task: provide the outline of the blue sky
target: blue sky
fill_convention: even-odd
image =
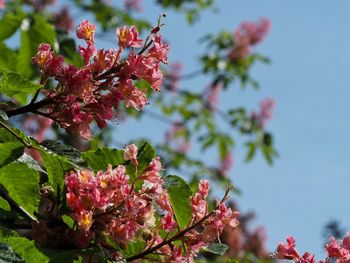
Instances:
[[[259,52],[270,57],[273,63],[269,66],[257,65],[251,75],[261,83],[260,91],[249,89],[243,91],[234,85],[221,99],[222,108],[238,105],[254,108],[262,98],[273,97],[276,101],[277,105],[273,119],[268,125],[268,129],[275,135],[275,144],[280,155],[272,167],[268,166],[260,155],[250,164],[244,164],[244,153],[239,146],[235,154],[235,166],[230,174],[233,182],[243,191],[243,195],[237,198],[242,211],[254,210],[257,214],[256,224],[265,226],[268,234],[267,246],[271,251],[288,235],[295,235],[300,252],[311,249],[321,260],[322,252],[321,232],[324,226],[330,219],[339,219],[350,231],[350,212],[346,204],[348,189],[350,185],[350,139],[350,126],[348,122],[350,90],[348,71],[350,67],[350,15],[350,1],[346,0],[244,0],[218,0],[217,5],[220,13],[207,11],[202,14],[200,21],[190,28],[186,23],[183,16],[172,12],[167,12],[166,24],[163,33],[171,44],[170,61],[181,60],[185,65],[185,73],[199,68],[196,58],[205,51],[197,40],[205,34],[212,33],[224,28],[232,31],[244,20],[256,20],[261,17],[269,17],[272,22],[272,29],[266,40],[258,48]],[[147,122],[133,122],[121,123],[114,135],[117,141],[126,142],[131,138],[148,136],[160,140],[165,125],[146,119]],[[144,13],[140,15],[155,20],[162,11],[153,5],[154,1],[143,0]],[[184,88],[193,89],[207,85],[209,78],[198,78],[184,83]],[[205,155],[211,162],[217,160],[216,156]]]

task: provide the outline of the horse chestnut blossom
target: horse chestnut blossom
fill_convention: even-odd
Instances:
[[[124,159],[132,161],[132,163],[136,166],[138,165],[137,156],[138,149],[136,145],[135,144],[131,144],[131,145],[126,146],[124,154]]]
[[[75,233],[75,245],[81,247],[88,247],[92,242],[105,248],[117,260],[123,260],[122,255],[115,251],[108,240],[112,241],[122,248],[126,247],[128,243],[142,238],[147,248],[142,255],[155,253],[161,255],[163,262],[192,262],[201,248],[205,248],[220,235],[225,225],[235,228],[240,224],[237,219],[238,213],[226,207],[223,199],[212,212],[208,212],[207,199],[210,188],[208,180],[201,180],[197,192],[191,197],[192,217],[187,227],[180,229],[175,217],[174,211],[163,178],[160,174],[162,167],[159,157],[155,157],[136,179],[128,173],[127,166],[119,165],[113,168],[110,164],[106,171],[99,171],[95,173],[86,169],[73,171],[66,175],[65,180],[67,191],[66,198],[71,216],[77,224],[77,229]],[[135,145],[128,145],[124,151],[124,160],[132,160],[137,157],[137,149]],[[183,250],[182,245],[173,243],[180,240],[183,242],[187,249]],[[166,230],[169,235],[163,236],[158,229]],[[129,261],[137,259],[138,254],[124,260]],[[136,167],[137,163],[133,162],[132,166]]]
[[[42,76],[42,83],[46,83],[47,79],[54,78],[57,82],[56,88],[44,91],[46,98],[34,105],[38,107],[32,112],[52,119],[70,133],[77,134],[81,137],[87,139],[92,136],[90,125],[94,120],[100,128],[106,127],[108,121],[115,118],[122,103],[127,107],[133,107],[140,111],[148,102],[146,94],[147,90],[136,87],[135,82],[142,79],[148,82],[154,91],[160,91],[163,78],[163,74],[160,69],[160,65],[167,62],[168,45],[162,42],[161,37],[158,33],[159,30],[152,30],[145,43],[140,37],[136,28],[124,26],[117,29],[116,34],[118,38],[118,49],[96,49],[94,36],[97,27],[85,19],[77,28],[76,34],[78,38],[84,40],[86,46],[79,46],[79,52],[85,64],[81,67],[64,64],[64,57],[60,55],[56,56],[50,44],[44,43],[39,45],[37,54],[33,57],[32,61],[39,66]],[[128,49],[128,54],[123,56],[126,49]],[[139,52],[135,49],[143,47]]]
[[[220,83],[216,83],[209,86],[206,91],[206,97],[207,105],[209,110],[214,111],[217,107],[219,101],[220,93],[222,89],[222,84]]]
[[[127,11],[134,11],[141,12],[142,10],[141,4],[141,0],[124,0],[124,6]]]
[[[235,43],[234,47],[230,50],[228,55],[229,59],[234,60],[240,59],[245,57],[251,53],[251,47],[256,45],[262,41],[263,41],[270,29],[271,23],[269,19],[262,19],[256,23],[252,22],[243,22],[239,27],[234,33],[234,43]]]
[[[252,119],[257,123],[263,128],[266,124],[272,117],[272,114],[275,107],[275,101],[271,98],[267,98],[269,99],[262,100],[260,103],[260,107],[259,112],[253,111],[252,114]]]
[[[324,263],[322,262],[328,263],[332,262],[339,263],[346,263],[350,262],[350,231],[343,240],[337,240],[333,237],[330,238],[330,242],[324,246],[327,253],[327,257],[324,261],[320,260],[319,263]],[[282,242],[278,245],[276,253],[279,259],[289,259],[299,263],[316,263],[315,256],[309,252],[305,252],[301,258],[295,247],[295,241],[293,237],[287,237],[287,245]]]
[[[218,171],[221,176],[227,177],[229,170],[233,167],[234,163],[234,161],[232,153],[227,153],[225,157],[222,159],[220,159],[218,170]]]

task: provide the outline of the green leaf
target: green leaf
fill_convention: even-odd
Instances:
[[[0,42],[0,67],[6,68],[10,70],[15,70],[16,68],[16,54],[14,51],[7,47],[5,43]]]
[[[125,258],[128,257],[135,255],[143,251],[146,245],[147,244],[143,241],[136,241],[134,242],[128,242],[126,249],[123,249],[122,251],[123,255]]]
[[[27,165],[28,167],[41,173],[47,174],[45,170],[43,170],[39,163],[29,155],[27,153],[23,153],[23,155],[15,161],[18,163],[23,163]]]
[[[0,143],[0,168],[14,161],[20,157],[23,154],[24,150],[24,146],[21,142],[17,141],[13,141],[13,142]]]
[[[191,211],[190,202],[190,197],[192,194],[191,190],[188,184],[181,178],[177,176],[173,175],[168,175],[170,176],[165,177],[165,185],[169,194],[170,201],[175,214],[176,220],[180,228],[183,229],[189,224],[192,215]]]
[[[226,252],[228,248],[228,246],[224,244],[220,243],[211,243],[205,250],[205,251],[215,254],[220,255],[224,255]]]
[[[101,170],[106,170],[109,163],[113,166],[119,165],[124,163],[125,162],[123,157],[124,153],[124,151],[122,150],[106,148],[101,148],[94,151],[90,151],[82,152],[82,158],[87,161],[88,165],[94,170],[96,171]]]
[[[62,215],[62,221],[68,226],[72,229],[73,229],[74,224],[74,220],[69,216],[65,215]]]
[[[4,120],[8,120],[9,119],[7,113],[5,111],[1,110],[0,111],[0,118],[2,118]]]
[[[245,161],[248,162],[252,160],[255,155],[256,151],[256,147],[255,143],[252,142],[247,144],[248,150]]]
[[[21,32],[21,44],[18,55],[17,64],[16,68],[18,72],[27,77],[31,77],[33,72],[33,66],[31,62],[32,57],[36,54],[39,44],[44,43],[50,43],[54,48],[55,36],[55,31],[53,26],[41,15],[36,14],[26,18],[23,22],[28,28],[22,27]]]
[[[55,140],[44,140],[44,141],[40,143],[40,145],[59,155],[67,157],[70,161],[78,165],[84,165],[86,162],[81,158],[81,154],[80,151],[73,147],[68,145],[65,145]]]
[[[34,170],[29,168],[26,164],[12,163],[0,169],[0,183],[5,187],[8,192],[9,196],[27,211],[33,215],[37,209],[39,202],[40,197],[39,194],[39,176],[38,172]]]
[[[156,153],[154,149],[149,143],[146,142],[139,148],[137,158],[139,164],[138,165],[138,169],[140,172],[140,173],[146,168],[150,165],[149,164],[156,155]]]
[[[25,94],[29,94],[33,93],[40,88],[41,88],[41,85],[35,84],[31,82],[27,79],[19,74],[4,68],[0,68],[0,93],[4,94],[10,97],[12,97],[16,95]]]
[[[1,198],[0,199],[0,222],[6,225],[7,223],[12,224],[17,217],[15,211],[11,210],[10,206],[9,206],[8,202]],[[1,237],[1,233],[0,231],[0,235]]]
[[[0,262],[17,263],[24,263],[24,262],[20,257],[13,249],[12,247],[7,244],[3,243],[0,243]]]
[[[40,150],[44,165],[46,169],[47,173],[48,181],[49,185],[51,185],[55,191],[59,191],[63,189],[64,183],[64,176],[69,169],[70,171],[73,167],[73,165],[67,158],[67,157],[57,155],[57,154],[50,152],[43,148]]]
[[[20,26],[25,15],[24,13],[20,12],[16,13],[7,13],[4,15],[0,21],[0,29],[1,27],[0,34],[0,40],[4,40],[12,36],[17,30]]]
[[[49,262],[52,263],[75,263],[82,262],[82,259],[76,255],[75,250],[70,250],[70,251],[66,249],[67,250],[59,249],[42,249],[43,253],[45,253],[46,256],[49,257]]]
[[[17,252],[26,263],[38,263],[36,262],[44,263],[49,262],[49,258],[39,251],[37,247],[34,245],[34,241],[31,241],[23,237],[9,237],[6,243],[8,243],[13,249],[13,250]]]

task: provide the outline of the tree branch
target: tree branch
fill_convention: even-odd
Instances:
[[[34,113],[35,111],[48,105],[52,103],[52,99],[44,99],[35,103],[31,103],[25,106],[12,110],[5,111],[8,117],[12,117],[18,115],[30,112]]]

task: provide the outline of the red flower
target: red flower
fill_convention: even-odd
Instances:
[[[288,238],[287,236],[287,244],[285,244],[282,242],[278,245],[277,250],[277,255],[279,259],[286,259],[293,260],[297,262],[299,261],[300,256],[298,252],[295,247],[295,240],[293,237],[289,236]]]
[[[122,48],[124,49],[128,47],[132,47],[137,48],[142,47],[142,44],[143,40],[139,38],[139,34],[137,29],[133,26],[130,27],[126,26],[122,26],[124,27],[119,27],[116,32],[119,40],[118,45]]]

